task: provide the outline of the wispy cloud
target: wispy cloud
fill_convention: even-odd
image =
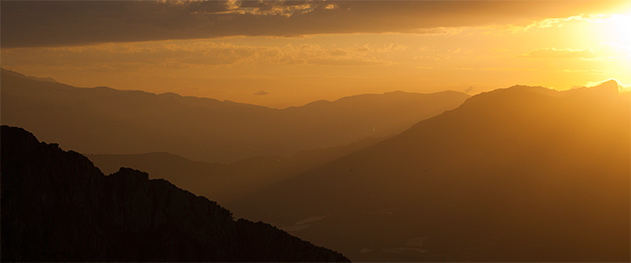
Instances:
[[[529,30],[537,28],[563,27],[564,27],[566,23],[570,22],[581,21],[587,21],[590,19],[589,18],[582,14],[578,16],[572,16],[564,18],[549,18],[537,21],[534,22],[522,28],[524,30]]]
[[[595,57],[598,50],[592,49],[573,49],[565,48],[567,49],[551,48],[547,48],[545,49],[541,49],[532,51],[528,53],[522,55],[522,57],[531,58],[591,58]]]
[[[255,91],[254,95],[261,96],[267,95],[270,94],[268,91],[262,90],[260,90],[256,92]]]
[[[603,44],[587,49],[556,48],[548,48],[535,50],[521,55],[521,57],[539,59],[571,59],[594,60],[623,59],[629,56],[627,47],[621,47],[620,45],[613,43],[603,43]]]
[[[262,46],[238,45],[218,42],[202,41],[162,41],[150,43],[133,43],[107,44],[77,47],[43,48],[30,48],[3,50],[2,54],[3,64],[8,65],[33,65],[57,67],[123,68],[127,70],[136,67],[152,67],[177,68],[199,66],[241,65],[322,65],[339,66],[352,65],[356,66],[367,65],[376,65],[394,63],[389,60],[389,55],[393,52],[405,50],[405,46],[395,44],[377,45],[370,44],[347,47],[327,47],[319,45],[310,45],[306,44],[298,45],[289,44],[281,46]]]

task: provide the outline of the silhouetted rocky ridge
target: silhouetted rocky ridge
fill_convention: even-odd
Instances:
[[[235,221],[230,211],[207,199],[183,190],[164,180],[149,180],[147,173],[122,167],[117,173],[106,176],[84,156],[73,151],[65,152],[56,144],[40,143],[34,135],[20,128],[1,126],[2,168],[2,261],[349,261],[346,257],[329,249],[318,247],[262,222],[255,223],[241,219]]]

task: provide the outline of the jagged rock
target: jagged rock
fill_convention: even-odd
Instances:
[[[148,180],[148,174],[124,167],[112,175],[105,176],[85,157],[75,152],[62,150],[55,144],[40,143],[32,134],[20,128],[2,126],[2,261],[349,261],[343,255],[301,240],[265,223],[254,223],[241,219],[235,222],[230,211],[209,200],[178,188],[165,180]]]

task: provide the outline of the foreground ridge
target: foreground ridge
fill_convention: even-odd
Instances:
[[[79,153],[62,151],[57,144],[40,143],[34,135],[20,128],[2,126],[2,261],[350,261],[341,254],[296,238],[270,225],[261,222],[255,223],[241,219],[235,221],[230,211],[209,200],[178,188],[165,180],[149,180],[146,173],[124,167],[114,174],[106,176],[85,157]]]

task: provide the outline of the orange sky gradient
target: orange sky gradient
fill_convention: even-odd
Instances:
[[[613,78],[624,84],[631,83],[631,6],[630,1],[498,1],[490,2],[468,1],[283,1],[186,1],[134,2],[77,2],[2,2],[2,67],[28,75],[53,78],[60,82],[82,87],[107,86],[117,89],[142,90],[156,93],[173,92],[183,95],[214,98],[281,108],[300,105],[319,99],[332,99],[361,93],[380,93],[397,90],[413,92],[460,91],[472,94],[518,84],[550,87],[561,90]]]

